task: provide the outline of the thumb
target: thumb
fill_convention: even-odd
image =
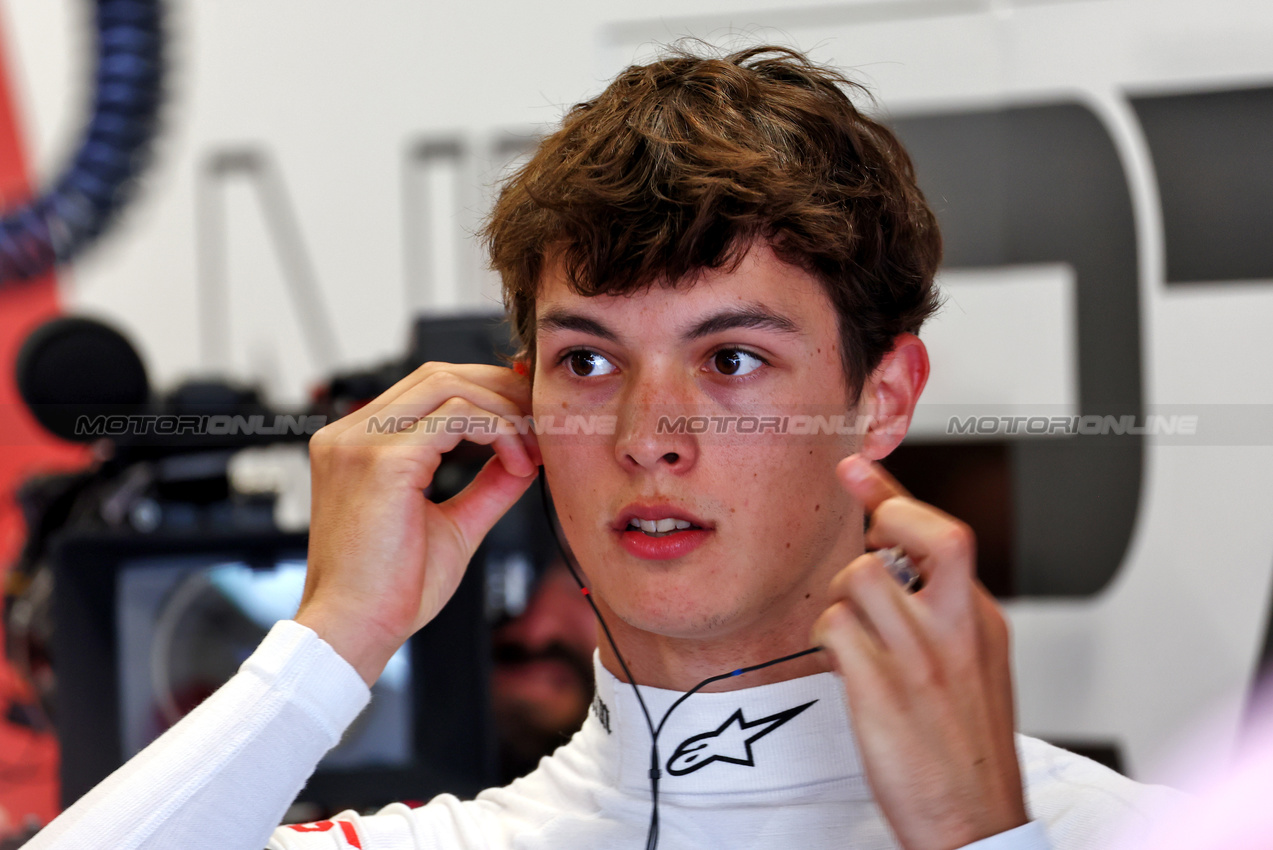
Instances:
[[[508,472],[498,456],[492,456],[473,479],[462,491],[438,506],[447,518],[455,525],[466,545],[468,557],[472,556],[483,538],[493,526],[526,491],[540,472],[537,467],[533,474],[522,477]]]

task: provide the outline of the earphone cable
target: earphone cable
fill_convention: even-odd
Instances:
[[[661,774],[658,738],[672,713],[691,696],[710,684],[790,661],[821,651],[823,647],[813,647],[782,657],[706,678],[678,697],[666,711],[656,727],[637,684],[615,642],[609,627],[602,616],[588,587],[584,581],[572,553],[566,545],[554,511],[550,507],[550,498],[542,469],[538,481],[544,514],[558,548],[571,574],[591,608],[638,702],[651,736],[651,755],[649,772],[652,807],[650,823],[647,834],[646,850],[656,850],[659,832],[659,814],[658,797]]]

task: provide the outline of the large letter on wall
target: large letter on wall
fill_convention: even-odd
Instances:
[[[1137,248],[1131,197],[1113,141],[1095,114],[1076,102],[904,118],[893,124],[915,160],[921,185],[939,217],[946,242],[945,268],[975,268],[1061,262],[1074,268],[1077,294],[1078,415],[1142,418],[1142,400]],[[1131,434],[1006,438],[1011,467],[1015,588],[1019,595],[1088,595],[1109,583],[1125,556],[1140,498],[1143,438]],[[960,452],[960,445],[948,445],[942,451]]]

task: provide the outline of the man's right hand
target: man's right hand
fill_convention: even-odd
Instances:
[[[315,631],[353,665],[369,686],[376,680],[395,651],[417,630],[430,621],[453,595],[482,537],[532,484],[541,459],[533,430],[512,428],[512,422],[530,415],[530,383],[512,370],[495,366],[426,363],[366,406],[318,431],[311,439],[312,504],[307,576],[297,621]],[[443,456],[463,439],[492,446],[495,453],[468,487],[447,501],[437,504],[424,497]],[[433,427],[409,423],[431,417],[444,420]],[[470,425],[462,431],[453,423],[457,418]]]

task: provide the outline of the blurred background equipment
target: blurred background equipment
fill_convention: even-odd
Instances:
[[[559,555],[547,567],[521,611],[496,627],[492,635],[493,663],[491,693],[499,750],[501,779],[506,783],[533,770],[540,758],[550,754],[583,724],[594,696],[593,654],[596,647],[596,623],[594,614]]]
[[[39,424],[54,435],[70,442],[83,442],[82,436],[76,432],[76,422],[82,415],[91,418],[112,413],[127,414],[141,412],[149,401],[150,387],[144,364],[132,344],[116,329],[98,320],[79,317],[53,319],[40,326],[27,338],[19,352],[15,370],[19,395]]]
[[[281,413],[267,409],[252,389],[208,380],[183,384],[162,397],[151,394],[142,361],[122,334],[97,320],[58,318],[33,332],[20,355],[18,382],[34,416],[62,438],[92,442],[97,461],[88,471],[31,479],[22,489],[30,536],[10,575],[7,624],[11,661],[36,689],[39,724],[55,727],[62,747],[62,800],[68,805],[173,724],[232,676],[274,623],[295,614],[304,580],[309,481],[303,443],[320,425],[369,401],[425,360],[498,363],[510,352],[507,328],[497,315],[418,320],[407,359],[330,379],[306,411]],[[591,615],[568,607],[559,617],[554,581],[535,589],[551,553],[534,489],[488,534],[451,604],[397,654],[373,689],[372,706],[326,758],[298,800],[308,813],[378,806],[399,799],[426,799],[443,791],[470,795],[497,782],[505,764],[492,719],[490,630],[500,625],[498,693],[514,695],[498,703],[504,731],[549,749],[581,722],[591,696]],[[438,469],[429,497],[442,501],[462,489],[490,455],[489,448],[464,443]],[[535,712],[544,695],[517,689],[548,669],[547,688],[557,688],[561,657],[569,660],[568,704],[520,726],[512,715]]]
[[[44,38],[28,43],[40,60],[78,67],[79,51],[85,51],[83,88],[92,92],[75,103],[56,124],[60,131],[69,128],[73,143],[40,145],[59,156],[55,167],[39,168],[28,162],[26,128],[30,126],[25,70],[17,64],[7,19],[0,28],[0,362],[12,364],[19,343],[36,323],[61,311],[55,269],[80,255],[118,220],[120,210],[136,195],[139,178],[148,166],[165,87],[165,4],[159,0],[104,0],[71,4],[92,21],[72,29],[83,40],[65,51]],[[39,686],[0,662],[0,842],[15,841],[57,812],[57,746],[38,707]],[[22,543],[24,519],[14,496],[18,483],[29,476],[82,467],[88,457],[83,448],[46,436],[20,405],[8,368],[0,381],[0,491],[0,579]],[[66,472],[65,484],[72,487],[77,475]],[[28,596],[38,600],[42,591],[36,586]],[[19,607],[18,621],[33,609]]]

